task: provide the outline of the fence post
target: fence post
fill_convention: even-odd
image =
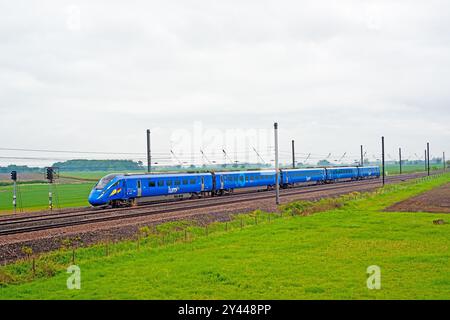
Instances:
[[[32,261],[32,266],[33,278],[35,277],[36,273],[36,266],[35,257],[33,254]]]

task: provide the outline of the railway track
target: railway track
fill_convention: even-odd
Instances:
[[[18,234],[37,231],[95,223],[133,218],[156,214],[221,206],[237,203],[269,199],[274,197],[274,191],[266,191],[264,192],[247,192],[237,193],[231,196],[196,199],[197,200],[186,200],[174,202],[156,203],[131,208],[127,208],[83,211],[78,211],[58,214],[50,213],[39,216],[31,217],[16,217],[5,219],[0,221],[0,236]],[[280,197],[286,197],[301,194],[308,194],[346,189],[350,192],[356,188],[376,186],[381,184],[381,179],[369,180],[337,183],[328,185],[314,185],[306,187],[304,186],[281,190]],[[385,182],[390,183],[422,177],[426,174],[410,174],[406,175],[389,177]]]

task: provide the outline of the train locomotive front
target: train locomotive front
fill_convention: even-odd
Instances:
[[[108,205],[114,201],[118,201],[124,198],[125,190],[124,186],[124,182],[120,175],[116,174],[111,174],[104,177],[95,185],[90,194],[88,200],[91,205],[95,207]]]

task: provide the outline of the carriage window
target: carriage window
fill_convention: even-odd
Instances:
[[[183,181],[183,185],[188,185],[189,184],[187,179],[184,179]]]
[[[167,180],[167,186],[172,186],[172,180]]]
[[[194,185],[195,183],[196,185],[196,180],[195,179],[191,179],[190,182],[190,184]]]
[[[235,182],[238,182],[238,176],[235,176],[234,179]]]
[[[179,186],[181,184],[180,180],[175,180],[174,185]]]
[[[149,187],[155,187],[156,185],[155,181],[150,181],[149,183]]]
[[[158,187],[163,187],[164,185],[164,181],[163,180],[159,180],[158,183]]]

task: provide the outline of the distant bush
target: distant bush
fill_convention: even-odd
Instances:
[[[109,172],[116,171],[120,172],[145,170],[141,162],[137,162],[130,160],[87,160],[82,159],[78,160],[70,160],[63,162],[58,162],[53,164],[53,166],[59,168],[59,172],[76,171],[107,171]]]
[[[8,165],[10,166],[2,167],[0,165],[0,173],[9,173],[12,171],[22,172],[35,173],[42,173],[45,171],[41,168],[35,167],[22,166],[12,165]]]

